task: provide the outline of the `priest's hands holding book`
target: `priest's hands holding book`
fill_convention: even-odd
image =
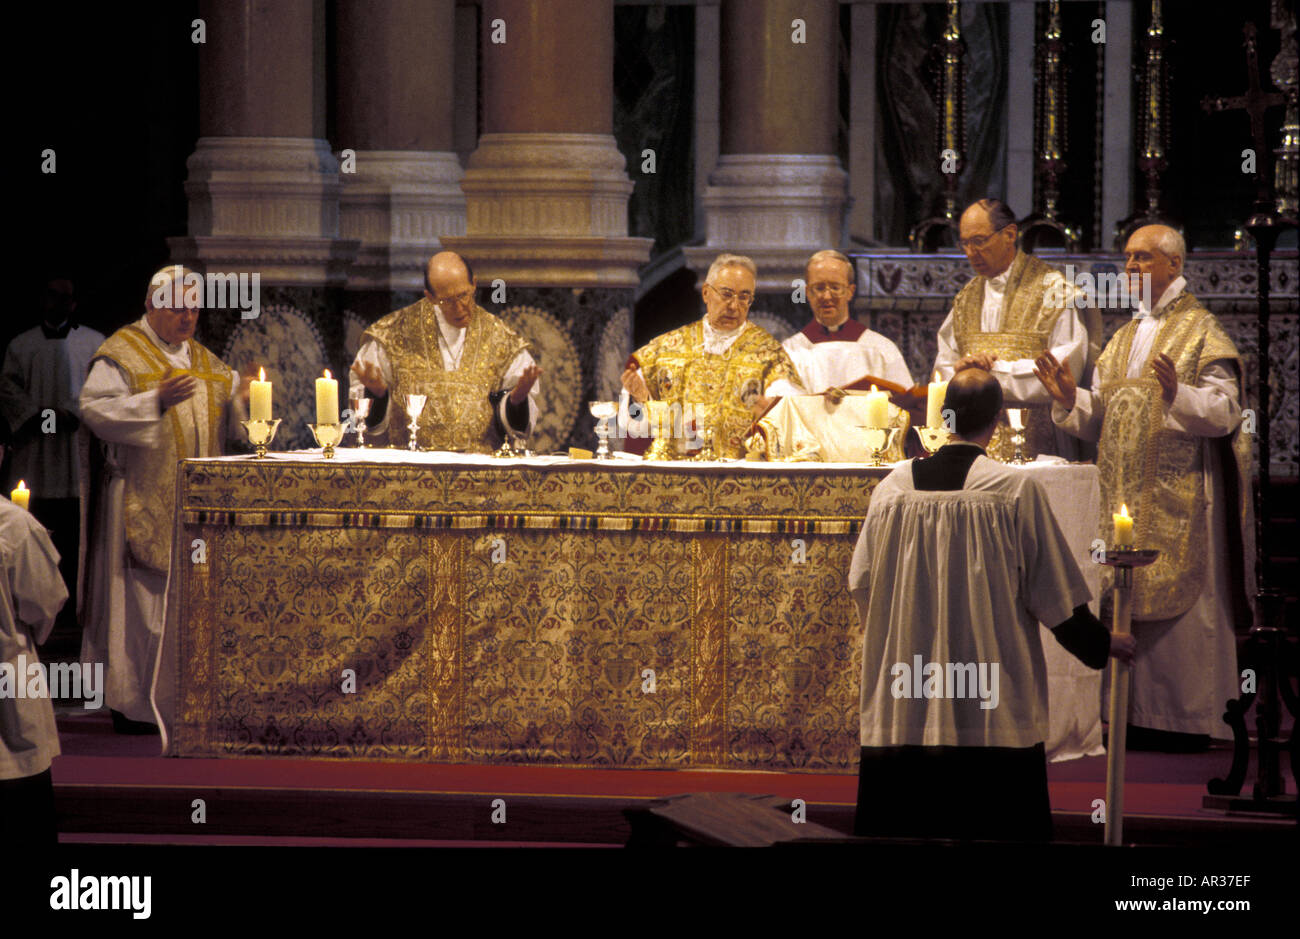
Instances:
[[[1127,664],[1132,662],[1136,651],[1136,638],[1130,634],[1116,634],[1112,633],[1110,639],[1110,656]]]
[[[1044,351],[1035,361],[1034,373],[1055,401],[1066,411],[1072,410],[1075,404],[1077,387],[1068,366],[1057,361],[1050,351]]]

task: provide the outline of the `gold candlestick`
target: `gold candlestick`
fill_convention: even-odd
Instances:
[[[344,430],[344,425],[340,423],[331,423],[325,424],[309,423],[308,425],[314,437],[323,450],[323,459],[333,459],[335,447],[341,442]]]
[[[1111,663],[1112,670],[1108,713],[1109,729],[1107,761],[1105,844],[1116,846],[1122,844],[1122,833],[1127,721],[1131,675],[1131,665],[1114,658]],[[1128,635],[1131,630],[1133,568],[1150,565],[1158,558],[1159,550],[1136,550],[1130,546],[1108,548],[1100,562],[1115,569],[1113,634]]]
[[[273,439],[281,422],[280,418],[269,420],[246,420],[241,422],[248,436],[250,444],[255,448],[255,458],[265,458],[267,454],[267,448]]]

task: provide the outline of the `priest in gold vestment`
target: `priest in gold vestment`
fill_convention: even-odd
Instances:
[[[367,432],[400,448],[409,443],[408,419],[404,409],[408,394],[428,396],[418,421],[417,444],[430,449],[487,453],[496,448],[507,428],[522,434],[530,432],[538,416],[537,380],[541,373],[528,350],[526,341],[505,323],[475,304],[476,281],[467,261],[450,251],[434,255],[426,268],[424,296],[418,302],[379,319],[366,332],[352,368],[351,398],[373,397]]]
[[[177,265],[161,269],[151,280],[144,317],[114,332],[96,351],[79,399],[84,422],[103,445],[102,473],[96,458],[87,505],[89,529],[82,661],[106,663],[106,701],[119,731],[142,731],[157,722],[151,696],[156,656],[164,622],[166,585],[172,556],[177,462],[183,459],[221,455],[225,441],[238,431],[237,419],[246,416],[247,382],[193,337],[202,303],[202,286],[197,275]]]
[[[741,458],[745,455],[743,440],[756,417],[762,414],[777,397],[803,393],[793,361],[775,338],[747,318],[756,287],[756,266],[748,257],[722,253],[710,266],[702,292],[707,312],[703,319],[659,336],[633,353],[622,377],[624,389],[641,404],[653,399],[682,407],[716,404],[716,416],[713,423],[713,444],[717,457]]]
[[[969,206],[960,218],[961,245],[976,276],[958,292],[950,313],[939,329],[935,369],[945,381],[960,369],[973,364],[991,372],[1002,386],[1005,408],[1026,408],[1026,449],[1030,458],[1040,453],[1057,454],[1070,449],[1065,443],[1069,438],[1055,432],[1049,414],[1050,398],[1034,376],[1034,360],[1046,349],[1069,368],[1076,382],[1083,376],[1088,352],[1088,335],[1075,303],[1076,292],[1060,273],[1042,261],[1017,249],[1015,214],[1001,201],[986,198]],[[987,452],[991,458],[1008,461],[1014,452],[1005,410]]]
[[[1160,550],[1158,561],[1133,573],[1133,632],[1138,641],[1131,695],[1129,746],[1165,749],[1200,749],[1212,738],[1232,737],[1222,718],[1226,700],[1239,696],[1234,622],[1243,630],[1251,624],[1249,577],[1253,571],[1254,533],[1250,495],[1250,444],[1241,429],[1242,367],[1239,353],[1214,316],[1188,291],[1182,273],[1185,251],[1182,237],[1166,226],[1147,226],[1134,232],[1126,248],[1128,273],[1150,276],[1151,310],[1143,301],[1133,320],[1119,328],[1100,356],[1090,390],[1076,388],[1068,371],[1047,352],[1038,361],[1038,376],[1055,401],[1051,415],[1057,424],[1080,437],[1097,441],[1102,499],[1099,535],[1108,545],[1112,539],[1112,517],[1124,504],[1134,518],[1135,547]]]

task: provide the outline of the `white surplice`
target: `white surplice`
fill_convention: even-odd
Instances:
[[[1047,740],[1049,733],[1047,676],[1038,622],[1056,626],[1070,618],[1075,607],[1088,603],[1091,593],[1041,487],[1028,474],[980,455],[974,459],[961,490],[925,491],[915,489],[910,459],[897,467],[875,488],[850,567],[849,584],[864,632],[860,710],[861,746],[966,746],[1028,748]],[[985,666],[992,688],[992,665],[997,665],[996,707],[990,697],[895,697],[903,663],[916,672],[917,655],[924,665]]]
[[[468,327],[456,327],[446,321],[439,309],[435,307],[435,315],[440,335],[439,348],[444,369],[451,372],[458,368],[463,357]],[[395,383],[395,373],[388,354],[380,343],[370,339],[360,347],[353,365],[370,365],[378,368],[387,387],[391,389]],[[513,390],[527,368],[536,364],[526,349],[515,357],[501,377],[498,390]],[[387,433],[389,420],[395,408],[405,421],[404,402],[389,401],[383,417],[373,424],[367,423],[367,434],[378,436]],[[542,379],[538,378],[530,389],[527,400],[529,413],[527,428],[512,428],[519,433],[531,433],[535,426],[539,412],[538,396]],[[365,387],[354,372],[350,372],[349,396],[353,401],[365,396]],[[506,406],[509,395],[503,395],[497,405],[497,415],[503,427],[513,427],[507,419]]]
[[[57,615],[69,595],[58,570],[59,557],[46,531],[29,512],[0,497],[0,605],[0,662],[8,663],[14,671],[13,679],[30,688],[28,668],[39,661],[37,646],[48,638]],[[17,697],[15,687],[0,695],[0,779],[16,779],[43,773],[61,751],[48,684],[43,683],[44,697]],[[21,811],[21,807],[0,807],[0,812]]]
[[[1165,429],[1203,437],[1203,482],[1211,547],[1207,578],[1197,600],[1183,616],[1165,620],[1133,621],[1137,648],[1132,668],[1130,723],[1140,727],[1230,739],[1231,730],[1221,719],[1226,701],[1239,696],[1235,637],[1233,630],[1232,577],[1227,549],[1228,524],[1238,524],[1235,507],[1227,504],[1223,476],[1234,469],[1223,466],[1219,449],[1208,445],[1209,439],[1233,434],[1242,419],[1237,377],[1232,362],[1212,362],[1203,369],[1196,387],[1179,382],[1172,404],[1165,404]],[[1140,318],[1132,343],[1126,377],[1135,378],[1151,372],[1148,360],[1166,308],[1186,288],[1185,278],[1179,277],[1167,288],[1150,313],[1142,303],[1136,316]],[[1100,376],[1094,373],[1091,389],[1077,389],[1075,407],[1068,413],[1054,403],[1051,415],[1058,426],[1085,440],[1099,441],[1104,417]]]
[[[46,409],[65,410],[80,419],[78,397],[90,360],[105,338],[102,334],[85,326],[70,326],[64,339],[47,338],[39,325],[14,337],[5,353],[0,388],[0,409],[14,433],[32,417],[42,418]],[[55,433],[41,433],[13,448],[10,474],[14,480],[22,479],[41,498],[79,498],[79,463],[76,434],[55,423]]]
[[[132,395],[127,374],[110,362],[101,358],[93,364],[79,398],[84,422],[105,445],[107,479],[92,526],[93,538],[89,545],[87,610],[82,653],[82,661],[106,663],[106,705],[133,720],[157,723],[151,695],[159,643],[164,623],[167,575],[142,567],[132,559],[127,546],[124,517],[126,448],[156,449],[164,420],[157,389]],[[136,323],[176,370],[191,368],[189,346],[165,343],[143,317]],[[229,408],[226,436],[233,437],[244,410],[236,405]],[[204,425],[194,436],[201,450],[206,450],[207,431]],[[232,371],[231,402],[239,385],[239,375]],[[181,458],[219,455],[199,451]]]
[[[886,337],[868,329],[855,340],[847,341],[836,340],[813,342],[802,332],[795,333],[781,343],[793,360],[802,384],[809,394],[818,394],[832,387],[841,387],[869,374],[908,388],[912,386],[913,379],[900,350]]]

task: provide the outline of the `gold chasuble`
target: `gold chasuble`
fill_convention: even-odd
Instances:
[[[1001,328],[997,333],[982,330],[982,312],[986,277],[976,276],[955,296],[953,308],[953,327],[959,355],[993,354],[1002,359],[1035,358],[1050,347],[1050,337],[1060,315],[1074,300],[1075,293],[1055,269],[1033,256],[1017,250],[1008,275],[1003,302]],[[1024,409],[1027,458],[1033,459],[1040,453],[1056,453],[1055,433],[1048,406],[1031,406]],[[986,451],[989,457],[1008,463],[1014,456],[1010,426],[1003,408],[993,437]],[[1052,274],[1061,280],[1056,289],[1051,290],[1047,279]]]
[[[745,456],[743,440],[755,419],[749,402],[764,394],[767,387],[780,378],[799,386],[799,379],[793,362],[779,342],[761,327],[750,322],[722,355],[704,352],[704,320],[697,321],[658,337],[633,353],[632,358],[641,369],[653,398],[682,406],[717,403],[718,412],[713,437],[715,451],[719,457],[741,458]]]
[[[1254,557],[1250,473],[1250,443],[1239,427],[1230,437],[1208,438],[1166,429],[1161,386],[1145,362],[1139,378],[1126,378],[1137,319],[1122,325],[1097,361],[1104,415],[1098,450],[1102,495],[1100,537],[1109,544],[1113,531],[1112,515],[1124,502],[1135,519],[1135,543],[1140,547],[1160,550],[1155,564],[1134,570],[1133,617],[1140,620],[1164,620],[1182,615],[1196,602],[1208,577],[1211,551],[1227,551],[1232,558],[1234,607],[1240,617],[1250,602],[1242,590],[1254,572],[1243,570],[1243,559]],[[1236,348],[1211,313],[1185,290],[1167,307],[1152,347],[1151,358],[1162,352],[1174,362],[1179,383],[1196,386],[1205,367],[1214,361],[1232,361],[1237,367],[1239,393],[1243,368]],[[1204,473],[1211,448],[1219,448],[1229,520],[1229,545],[1210,544]],[[1113,568],[1104,568],[1104,590],[1111,588]]]
[[[163,574],[168,570],[172,547],[177,463],[184,459],[221,455],[224,434],[226,406],[230,398],[232,371],[198,341],[188,340],[190,367],[186,372],[197,380],[193,396],[165,410],[154,448],[123,447],[125,466],[112,468],[125,476],[124,524],[128,548],[134,561]],[[134,324],[119,329],[100,346],[91,362],[104,359],[117,365],[127,376],[132,395],[154,390],[169,370],[176,371],[143,329]]]
[[[436,320],[435,305],[423,296],[416,303],[381,318],[366,331],[361,341],[374,340],[383,347],[394,370],[394,385],[389,391],[389,441],[396,447],[408,446],[409,430],[404,408],[408,394],[424,394],[428,398],[419,419],[417,444],[437,450],[488,453],[493,451],[493,408],[488,395],[498,390],[502,378],[515,358],[528,348],[525,340],[499,319],[477,305],[467,327],[458,368],[445,369],[442,352],[443,340]]]

